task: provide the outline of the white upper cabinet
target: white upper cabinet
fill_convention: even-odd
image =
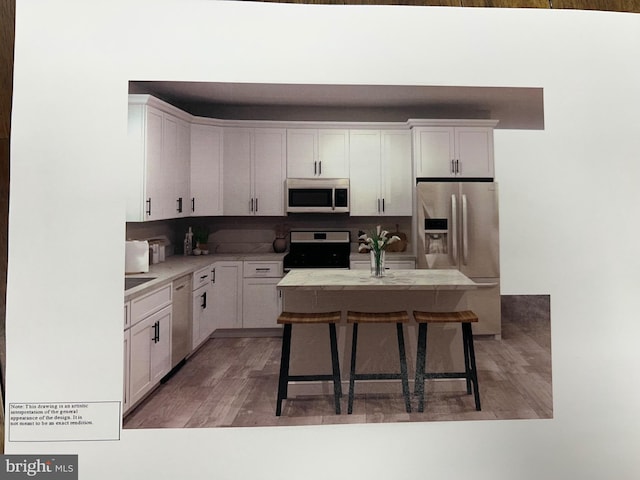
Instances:
[[[349,129],[315,129],[293,128],[287,130],[287,178],[349,178]]]
[[[375,216],[379,215],[412,216],[412,203],[411,132],[402,130],[350,130],[350,189],[351,197],[350,216]]]
[[[188,214],[190,170],[190,127],[187,114],[148,95],[129,95],[128,127],[129,153],[124,181],[127,186],[127,221],[142,221],[174,218]]]
[[[191,211],[190,200],[190,181],[191,177],[190,156],[191,136],[190,132],[191,124],[181,120],[176,120],[176,128],[175,153],[174,159],[171,163],[173,172],[173,196],[175,200],[175,216],[180,217],[189,216]]]
[[[413,127],[416,169],[416,176],[435,178],[460,177],[494,178],[493,130],[497,122],[478,120],[473,122],[465,121],[434,121],[432,125],[417,124]]]
[[[245,215],[284,216],[284,183],[286,172],[286,130],[274,128],[247,128],[225,127],[224,131],[223,178],[223,215]]]
[[[222,166],[223,144],[223,128],[216,126],[201,124],[191,124],[191,158],[190,181],[191,200],[188,208],[193,216],[217,216],[222,215]]]

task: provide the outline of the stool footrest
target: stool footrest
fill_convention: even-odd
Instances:
[[[333,375],[327,374],[323,374],[319,375],[288,375],[288,381],[315,381],[334,380]]]
[[[363,373],[357,373],[353,375],[354,380],[402,380],[404,376],[400,373],[371,373],[367,374]]]
[[[448,372],[428,373],[424,372],[424,379],[464,379],[468,378],[468,374],[465,372]]]

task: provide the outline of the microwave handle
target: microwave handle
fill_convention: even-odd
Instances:
[[[335,203],[336,205],[335,196],[335,188],[333,188],[332,191],[332,202],[331,209],[334,210],[335,210]]]

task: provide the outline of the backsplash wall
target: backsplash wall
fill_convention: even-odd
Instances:
[[[141,240],[165,237],[173,244],[169,249],[171,253],[182,254],[182,242],[189,227],[206,227],[209,231],[209,253],[229,253],[272,252],[272,243],[276,236],[276,232],[283,231],[287,234],[291,230],[349,230],[351,234],[352,251],[357,251],[358,230],[368,232],[378,225],[391,232],[396,231],[396,226],[411,239],[412,217],[353,217],[337,214],[298,214],[281,217],[193,217],[151,222],[126,223],[126,238]],[[407,247],[407,253],[413,249],[410,243]]]

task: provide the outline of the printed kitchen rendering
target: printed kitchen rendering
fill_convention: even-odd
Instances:
[[[135,81],[129,82],[124,315],[123,428],[184,428],[553,418],[549,295],[501,295],[500,230],[515,227],[500,223],[499,171],[495,168],[494,133],[501,129],[543,130],[542,88],[247,84]]]

